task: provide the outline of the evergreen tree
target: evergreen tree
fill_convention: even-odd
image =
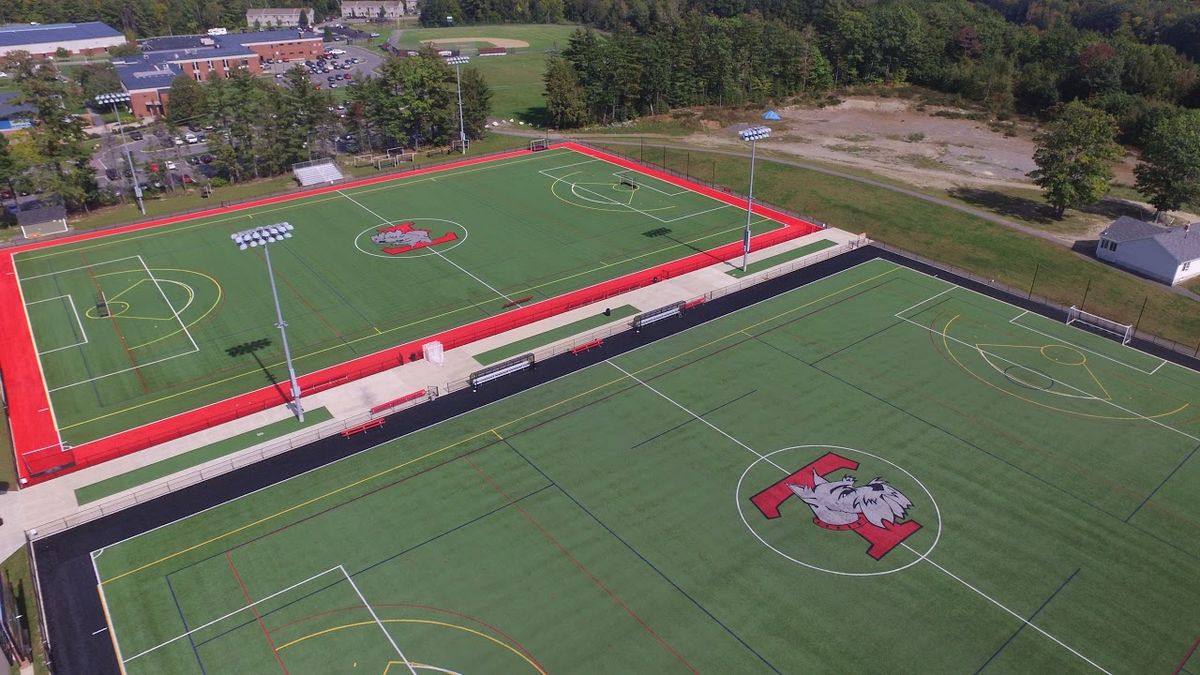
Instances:
[[[481,73],[474,67],[467,67],[462,70],[462,93],[464,126],[467,137],[471,139],[478,139],[483,137],[486,129],[487,119],[491,111],[491,105],[492,93]]]
[[[555,56],[547,59],[547,69],[544,76],[547,117],[552,127],[560,129],[574,128],[586,124],[589,120],[585,94],[572,63],[564,58]]]
[[[1112,166],[1121,157],[1121,148],[1115,141],[1117,130],[1115,120],[1105,112],[1094,109],[1081,102],[1072,102],[1060,107],[1054,121],[1047,130],[1036,138],[1037,147],[1033,158],[1039,168],[1029,174],[1043,190],[1046,199],[1055,209],[1055,216],[1061,219],[1066,209],[1094,203],[1100,200],[1107,192],[1113,175]]]

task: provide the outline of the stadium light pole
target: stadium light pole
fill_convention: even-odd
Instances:
[[[267,266],[277,319],[277,326],[280,330],[286,363],[290,379],[292,399],[289,405],[300,422],[304,422],[304,413],[300,398],[301,394],[291,356],[286,333],[287,324],[283,318],[269,253],[269,244],[292,238],[294,227],[286,221],[272,225],[260,226],[232,234],[231,238],[240,250],[262,247]]]
[[[122,140],[122,145],[130,171],[130,178],[136,202],[142,215],[146,213],[144,205],[143,194],[137,182],[136,172],[132,158],[128,148],[118,110],[117,102],[129,102],[132,114],[131,98],[129,94],[122,92],[113,93],[97,95],[94,100],[99,104],[111,103],[118,126],[118,131]]]
[[[751,225],[755,161],[756,141],[769,137],[771,128],[763,126],[757,126],[740,131],[739,135],[742,140],[750,143],[752,151],[750,170],[749,191],[747,202],[747,216],[743,239],[743,260],[741,270],[746,272],[748,264],[748,255],[750,251]]]
[[[462,65],[469,62],[469,57],[463,56],[456,56],[445,59],[447,63],[455,66],[456,73],[458,105],[460,122],[460,143],[461,151],[465,156],[466,148],[465,123],[464,121],[463,106],[461,87],[461,74],[460,69]]]

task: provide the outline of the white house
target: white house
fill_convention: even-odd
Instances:
[[[1100,259],[1169,284],[1175,284],[1200,275],[1200,223],[1175,227],[1168,227],[1142,221],[1123,215],[1113,222],[1101,233],[1097,254]]]

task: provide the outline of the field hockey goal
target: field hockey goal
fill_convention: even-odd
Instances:
[[[1134,330],[1132,324],[1123,324],[1082,310],[1072,305],[1068,311],[1066,324],[1071,325],[1078,323],[1089,328],[1103,332],[1113,336],[1120,340],[1122,344],[1128,344],[1132,339]]]
[[[547,138],[539,138],[530,140],[529,149],[533,151],[547,150],[551,147]]]

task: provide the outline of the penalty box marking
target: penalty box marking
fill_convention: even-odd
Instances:
[[[78,341],[70,345],[42,351],[36,351],[39,356],[83,345],[89,343],[89,339],[84,329],[78,312],[72,297],[69,293],[62,295],[26,303],[26,307],[63,298],[66,298],[70,304],[71,310],[83,339],[81,342]]]
[[[96,267],[131,260],[137,260],[149,281],[153,282],[170,311],[173,319],[179,323],[181,330],[187,337],[192,346],[191,350],[178,354],[172,355],[112,372],[103,374],[51,388],[47,388],[47,393],[52,393],[103,379],[199,352],[200,349],[176,309],[167,297],[160,283],[150,270],[140,254],[125,257],[27,277],[24,279],[29,280],[54,276],[60,274],[82,270],[89,270]],[[131,269],[127,272],[134,272],[139,270]],[[36,350],[36,336],[34,340]],[[45,371],[43,367],[43,379]]]

